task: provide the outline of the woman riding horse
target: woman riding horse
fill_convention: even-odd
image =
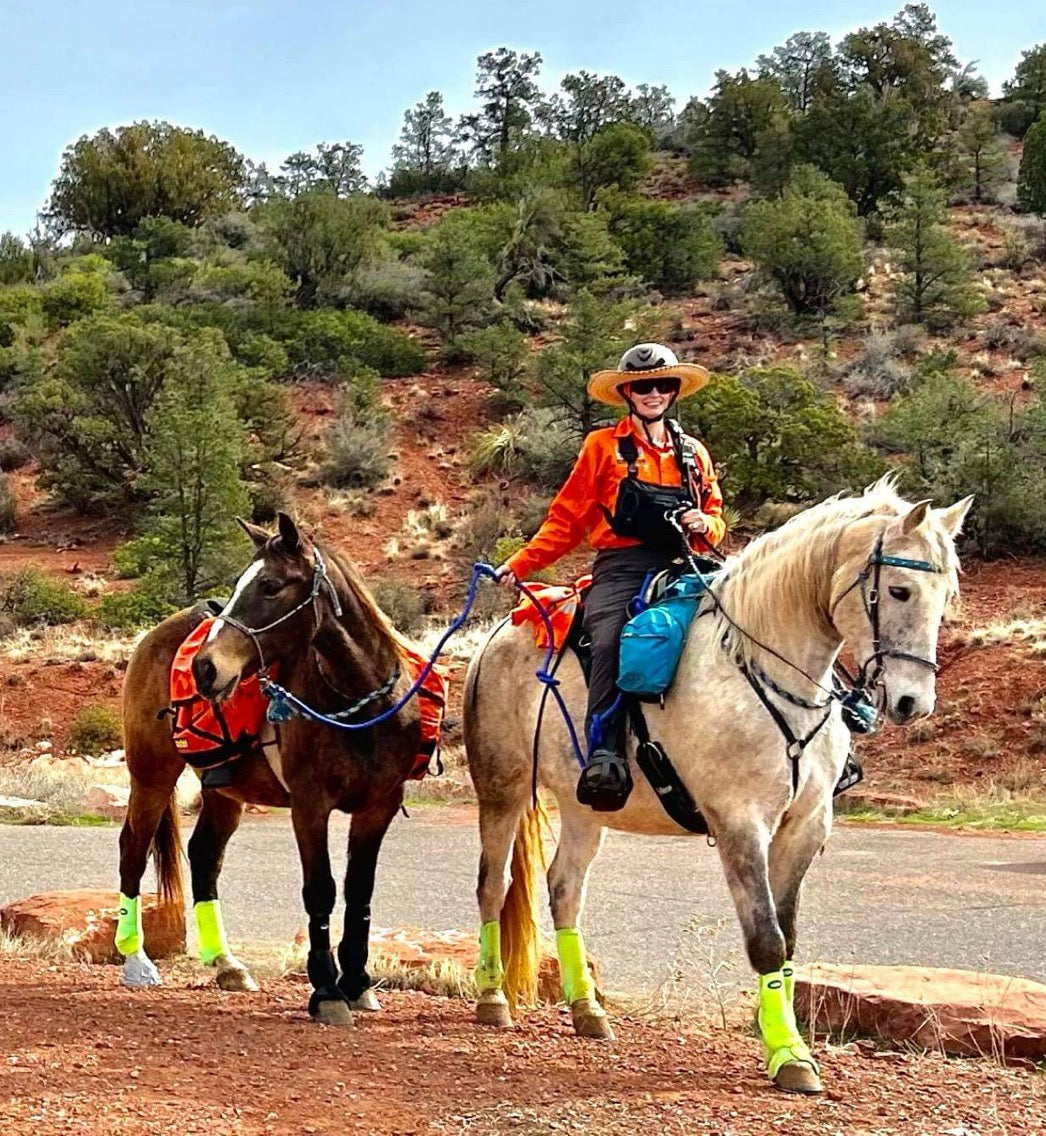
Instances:
[[[602,812],[623,808],[633,785],[624,754],[624,715],[617,689],[619,641],[630,600],[638,594],[648,574],[665,569],[682,554],[681,532],[665,519],[666,511],[673,510],[693,552],[704,552],[719,544],[725,533],[723,501],[712,460],[703,444],[686,434],[667,415],[678,400],[694,394],[708,383],[709,373],[701,366],[680,363],[670,349],[654,342],[636,345],[623,355],[616,370],[598,371],[587,386],[592,399],[630,411],[616,425],[589,433],[569,477],[549,506],[547,517],[534,537],[499,569],[499,578],[510,587],[557,560],[587,537],[597,552],[584,605],[584,626],[592,645],[592,662],[586,716],[589,756],[577,787],[578,800]]]

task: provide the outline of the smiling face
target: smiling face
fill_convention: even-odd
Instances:
[[[680,383],[678,379],[670,376],[660,376],[655,378],[634,380],[620,388],[623,395],[639,412],[644,418],[656,418],[662,416],[672,405],[679,393]]]

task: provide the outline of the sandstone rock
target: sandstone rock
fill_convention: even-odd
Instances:
[[[108,890],[80,889],[76,890],[44,893],[14,901],[0,909],[0,927],[9,934],[70,944],[75,955],[91,962],[118,962],[121,958],[113,943],[118,914],[118,895]],[[184,910],[173,905],[159,903],[156,896],[146,894],[143,899],[143,927],[147,953],[153,958],[162,958],[183,952],[185,948],[186,931]]]
[[[863,1033],[889,1042],[903,1043],[960,1056],[984,1055],[1000,1061],[1041,1060],[1046,1057],[1046,985],[1025,979],[969,971],[899,966],[841,966],[814,964],[797,971],[795,997],[797,1015],[818,1030]]]
[[[111,820],[122,821],[125,817],[129,799],[130,788],[126,786],[117,786],[111,787],[100,785],[92,785],[88,790],[82,801],[83,807],[91,812]]]

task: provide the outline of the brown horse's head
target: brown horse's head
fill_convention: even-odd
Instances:
[[[337,596],[317,549],[303,541],[293,520],[286,514],[278,513],[278,531],[273,535],[243,520],[238,521],[256,546],[256,556],[237,582],[232,597],[216,620],[208,637],[196,655],[192,669],[197,688],[204,697],[219,701],[230,696],[241,678],[278,658],[285,659],[301,653],[309,644],[320,618],[320,603],[338,604]]]

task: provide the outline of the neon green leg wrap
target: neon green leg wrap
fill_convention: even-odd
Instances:
[[[205,965],[209,965],[222,955],[232,956],[227,939],[219,900],[197,902],[194,906],[194,913],[198,936],[198,950],[200,961]]]
[[[786,1004],[791,1007],[794,1007],[794,963],[790,960],[786,960],[782,968],[782,972]]]
[[[501,990],[504,979],[504,972],[501,955],[500,926],[498,921],[491,921],[483,924],[480,931],[480,953],[478,962],[474,972],[476,982],[480,993]]]
[[[578,928],[563,928],[556,931],[556,939],[562,986],[567,1003],[572,1004],[578,1000],[595,998],[595,985],[589,968],[583,938]]]
[[[771,1079],[775,1078],[782,1066],[789,1062],[800,1062],[809,1064],[815,1072],[819,1072],[817,1064],[799,1033],[791,1003],[786,997],[785,976],[781,970],[760,976],[758,1022],[766,1051],[767,1071]]]
[[[140,897],[130,898],[120,892],[119,899],[119,914],[115,938],[116,949],[125,957],[136,954],[144,947],[144,939],[140,901]]]

